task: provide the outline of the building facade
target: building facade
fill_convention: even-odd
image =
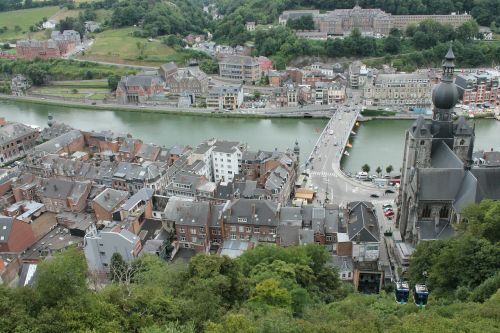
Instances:
[[[379,106],[392,106],[425,108],[431,106],[431,83],[427,75],[419,74],[379,74],[374,78],[369,78],[363,88],[364,97],[368,104]]]
[[[255,83],[261,79],[261,71],[260,64],[258,60],[249,56],[226,56],[219,61],[219,75],[224,78],[240,80],[246,83]]]
[[[3,166],[23,157],[26,155],[27,151],[34,147],[37,143],[36,141],[40,133],[35,129],[20,123],[11,122],[7,122],[4,118],[0,118],[0,166]]]
[[[459,93],[459,97],[463,104],[468,105],[470,104],[475,105],[480,105],[485,103],[489,103],[493,105],[497,102],[497,97],[500,92],[499,85],[499,78],[487,72],[482,73],[460,74],[456,76],[455,83]]]
[[[244,95],[243,94],[243,89],[241,85],[237,86],[230,86],[220,86],[211,88],[208,92],[208,97],[207,95],[206,102],[207,108],[212,108],[222,110],[234,110],[239,108],[243,102]]]

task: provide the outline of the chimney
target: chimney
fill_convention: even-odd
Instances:
[[[256,212],[256,205],[254,204],[251,205],[252,211],[252,216],[254,216]]]

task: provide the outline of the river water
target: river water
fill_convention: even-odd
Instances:
[[[303,161],[312,149],[321,130],[327,123],[327,119],[260,119],[222,118],[115,111],[97,111],[6,101],[0,101],[0,116],[10,120],[43,127],[46,126],[48,113],[52,113],[56,121],[63,122],[75,128],[85,130],[110,130],[120,133],[129,133],[145,142],[168,146],[180,144],[193,146],[206,139],[213,137],[244,142],[253,150],[261,149],[266,150],[292,148],[296,138],[301,146],[301,157]],[[353,147],[348,150],[350,154],[343,159],[342,164],[346,171],[357,172],[365,162],[371,167],[372,172],[379,166],[384,170],[389,163],[398,171],[402,163],[405,132],[411,124],[412,120],[375,120],[363,123],[355,130],[358,134],[350,140]],[[500,121],[482,119],[476,121],[476,132],[475,149],[488,150],[492,148],[500,151]]]

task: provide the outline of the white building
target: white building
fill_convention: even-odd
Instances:
[[[207,96],[206,101],[207,108],[223,109],[230,110],[234,110],[240,107],[243,102],[244,95],[242,85],[237,86],[224,86],[214,87],[210,89]]]
[[[114,253],[118,253],[121,255],[125,262],[130,262],[137,256],[141,249],[141,243],[139,237],[127,230],[121,228],[121,226],[113,222],[105,228],[97,232],[94,231],[87,234],[84,239],[84,251],[88,266],[89,271],[100,272],[100,273],[109,272],[112,257]]]
[[[315,82],[315,104],[320,105],[329,105],[343,102],[346,98],[345,86],[335,82],[328,83],[326,82]]]
[[[43,29],[55,29],[57,22],[54,20],[49,20],[45,22],[44,21],[42,25]]]

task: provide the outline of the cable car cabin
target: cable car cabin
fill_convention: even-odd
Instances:
[[[428,296],[429,293],[427,288],[426,285],[422,284],[416,284],[414,290],[414,301],[417,306],[424,306],[427,304]]]
[[[406,282],[398,282],[396,283],[395,292],[395,298],[397,303],[402,304],[406,304],[408,301],[410,291],[409,288],[409,284]]]

